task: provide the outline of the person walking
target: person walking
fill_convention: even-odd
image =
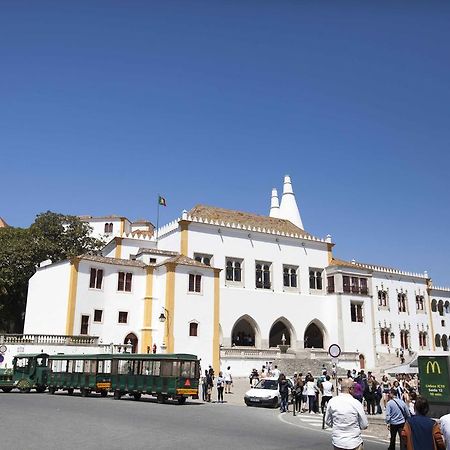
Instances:
[[[288,408],[289,386],[289,382],[284,374],[285,373],[281,373],[278,380],[278,385],[280,396],[281,401],[280,404],[280,411],[281,413],[288,412]]]
[[[445,441],[446,446],[446,450],[450,450],[450,414],[445,414],[447,415],[442,416],[440,420],[441,430],[442,433]]]
[[[316,399],[316,393],[318,392],[318,388],[314,382],[314,378],[312,376],[308,376],[306,384],[306,392],[308,399],[308,410],[309,414],[315,414],[314,408]]]
[[[390,432],[390,444],[388,450],[395,450],[396,440],[397,433],[399,435],[400,443],[400,449],[404,450],[405,448],[401,439],[400,434],[405,424],[406,420],[411,416],[408,408],[404,401],[397,397],[397,388],[391,388],[389,395],[390,400],[387,403],[385,420],[388,425],[388,428]]]
[[[349,378],[341,381],[341,394],[330,399],[327,406],[325,418],[326,425],[332,428],[332,442],[334,450],[363,450],[363,441],[360,432],[368,427],[368,420],[361,403],[352,396],[353,386],[353,380]]]
[[[367,411],[368,415],[375,415],[375,411],[376,397],[375,399],[376,391],[376,384],[371,377],[366,385],[364,392],[364,398],[366,401],[367,407]]]
[[[321,410],[322,414],[324,414],[326,406],[333,395],[334,388],[333,384],[330,380],[330,376],[326,374],[326,379],[321,384],[320,389],[322,394],[321,403]]]
[[[202,385],[202,400],[206,402],[207,400],[208,402],[208,393],[207,395],[208,387],[208,377],[209,375],[208,370],[205,370],[205,372],[201,379]]]
[[[415,415],[410,417],[403,428],[401,435],[402,440],[406,450],[444,450],[445,446],[439,424],[434,420],[426,416],[429,410],[429,405],[427,399],[421,396],[417,396],[415,403]]]
[[[225,387],[225,394],[231,394],[232,379],[231,368],[229,365],[224,373]]]
[[[220,371],[216,381],[217,385],[218,397],[218,403],[223,403],[223,395],[225,383],[225,380],[223,376],[223,373]]]

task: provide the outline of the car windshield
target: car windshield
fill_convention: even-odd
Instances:
[[[278,389],[278,384],[277,380],[271,380],[263,379],[259,381],[259,383],[254,387],[257,389],[269,389],[274,390]]]

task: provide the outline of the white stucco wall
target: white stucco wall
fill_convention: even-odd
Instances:
[[[66,328],[67,309],[70,278],[70,261],[64,261],[40,268],[36,272],[29,281],[27,302],[25,316],[24,333],[30,333],[37,334],[41,333],[52,334],[65,334]]]

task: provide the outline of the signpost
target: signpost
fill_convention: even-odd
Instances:
[[[447,356],[418,356],[418,362],[420,389],[420,394],[426,398],[430,405],[430,412],[432,417],[437,417],[450,412],[450,358]]]
[[[328,349],[328,353],[330,357],[331,356],[332,360],[332,364],[336,364],[336,370],[335,385],[336,395],[338,394],[337,387],[338,387],[337,380],[337,371],[338,357],[339,357],[341,353],[341,349],[339,345],[337,344],[331,344]],[[326,428],[325,427],[325,409],[323,414],[322,421],[322,429]]]

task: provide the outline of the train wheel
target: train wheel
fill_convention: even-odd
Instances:
[[[90,390],[87,388],[81,388],[81,396],[84,397],[88,397],[90,393]]]
[[[38,386],[37,385],[36,390],[38,393],[42,393],[45,392],[46,388],[46,386]]]
[[[114,393],[114,399],[116,400],[120,400],[121,396],[121,394],[119,390],[115,390]]]
[[[158,394],[157,397],[157,402],[161,404],[164,404],[166,402],[167,398],[167,397],[161,394]]]
[[[178,400],[178,404],[180,405],[184,405],[186,402],[186,397],[180,397],[176,400]]]
[[[108,393],[106,390],[102,390],[100,393],[102,397],[106,397]]]
[[[69,388],[67,389],[68,395],[73,395],[74,391],[74,390],[73,388]]]
[[[49,393],[49,394],[53,395],[56,391],[56,388],[52,386],[51,385],[48,389]]]
[[[31,392],[31,388],[20,388],[20,392],[25,393],[29,393]]]
[[[139,401],[141,397],[141,393],[138,392],[133,394],[134,399],[138,401],[138,399]]]
[[[3,392],[8,393],[12,391],[12,387],[3,387],[2,390]]]

